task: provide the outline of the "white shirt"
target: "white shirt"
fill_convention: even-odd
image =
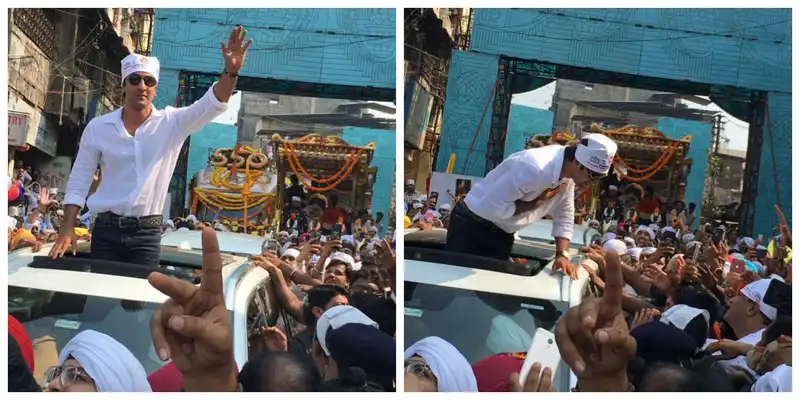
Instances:
[[[792,367],[785,364],[782,364],[771,371],[758,378],[751,388],[751,392],[792,392]]]
[[[465,198],[465,202],[473,213],[493,223],[508,233],[514,233],[547,215],[553,216],[553,236],[571,240],[574,221],[574,182],[570,179],[560,179],[565,147],[558,145],[552,145],[539,148],[524,150],[513,154],[494,169],[482,180],[475,185]],[[533,210],[515,216],[515,200],[532,201],[542,194],[545,190],[557,187],[562,181],[567,184],[562,191]]]
[[[82,207],[93,180],[96,169],[99,164],[103,175],[97,191],[86,201],[93,213],[111,212],[124,216],[146,216],[162,214],[169,184],[173,174],[181,147],[186,138],[227,110],[227,104],[220,102],[214,94],[213,86],[202,98],[190,106],[179,108],[168,107],[163,110],[153,109],[149,118],[132,135],[127,132],[122,121],[122,108],[91,120],[85,129],[81,140],[78,154],[69,178],[64,203]]]
[[[740,367],[748,371],[754,376],[759,375],[754,371],[751,370],[747,364],[746,356],[739,356],[730,360],[723,360],[718,362],[726,367]],[[761,340],[765,328],[764,328],[738,339],[737,342],[744,343],[754,346]],[[707,341],[706,348],[711,343],[717,342],[715,340]],[[719,352],[714,354],[716,355],[720,353]]]

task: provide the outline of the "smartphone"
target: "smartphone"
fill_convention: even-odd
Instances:
[[[712,236],[712,241],[715,245],[719,245],[725,237],[726,233],[725,229],[723,227],[719,227],[714,230],[714,232]]]
[[[736,273],[740,275],[747,271],[746,270],[745,260],[743,259],[734,258],[732,262],[731,263],[730,272],[732,273]]]
[[[756,257],[759,259],[765,258],[767,255],[768,250],[766,249],[756,249]]]
[[[554,334],[539,327],[535,332],[531,345],[528,351],[520,373],[520,383],[524,388],[528,373],[535,362],[539,362],[542,366],[542,371],[546,368],[550,368],[552,372],[552,376],[555,377],[559,366],[561,362],[561,357],[556,342]]]
[[[325,243],[327,242],[327,238],[329,238],[325,235],[322,235],[320,238],[320,243],[324,244]]]
[[[273,239],[270,239],[265,242],[264,246],[264,250],[267,251],[278,252],[280,245],[278,241]]]
[[[695,264],[697,264],[698,259],[701,253],[702,248],[702,244],[695,244],[693,253],[691,257],[691,261]]]
[[[763,244],[764,236],[763,234],[759,234],[757,238],[757,243],[759,244]]]
[[[337,223],[337,224],[334,225],[332,229],[333,229],[334,233],[339,234],[341,234],[342,228],[342,224]]]

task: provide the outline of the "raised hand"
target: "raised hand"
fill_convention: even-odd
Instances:
[[[205,227],[202,232],[202,250],[203,266],[200,286],[195,286],[188,282],[156,272],[147,277],[153,287],[170,297],[156,312],[151,321],[151,336],[158,355],[163,360],[172,359],[175,365],[183,375],[186,391],[235,391],[237,387],[235,365],[229,313],[225,306],[222,277],[222,261],[215,230]]]
[[[606,286],[602,299],[585,299],[580,305],[570,308],[565,316],[558,321],[556,328],[556,340],[562,358],[581,380],[579,384],[582,391],[593,391],[602,389],[627,390],[626,366],[636,352],[636,342],[630,335],[622,310],[622,294],[624,283],[622,275],[622,263],[618,254],[610,250],[606,256]]]
[[[248,48],[253,43],[252,39],[245,42],[247,31],[244,27],[240,25],[233,29],[230,35],[227,46],[221,40],[220,43],[225,65],[225,71],[232,74],[238,74],[244,62]]]
[[[39,195],[39,208],[41,212],[47,211],[47,209],[52,203],[54,199],[51,196],[47,188],[41,187]]]
[[[779,226],[781,233],[781,247],[792,247],[792,241],[790,229],[789,225],[779,205],[775,205],[774,207],[779,220]]]

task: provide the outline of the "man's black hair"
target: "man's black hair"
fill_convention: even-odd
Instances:
[[[575,159],[575,155],[577,147],[577,145],[570,145],[565,147],[565,150],[564,157],[566,161],[574,161]],[[580,139],[580,144],[584,146],[588,146],[588,139]]]
[[[255,358],[248,361],[243,367],[238,377],[244,392],[316,392],[320,387],[321,379],[316,368],[304,359],[295,354],[286,352],[265,352]]]
[[[309,290],[306,303],[303,309],[303,313],[305,321],[305,325],[311,327],[315,326],[316,318],[311,310],[314,306],[325,310],[326,305],[336,296],[343,296],[349,299],[349,294],[347,290],[339,285],[329,284],[322,284],[315,286]]]

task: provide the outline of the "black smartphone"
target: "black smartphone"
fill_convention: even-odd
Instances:
[[[779,314],[784,314],[791,315],[792,291],[791,286],[776,279],[772,279],[763,298],[763,302],[775,308]]]
[[[712,237],[712,241],[714,245],[718,245],[721,243],[724,238],[726,234],[725,228],[723,227],[717,227],[714,231]]]

